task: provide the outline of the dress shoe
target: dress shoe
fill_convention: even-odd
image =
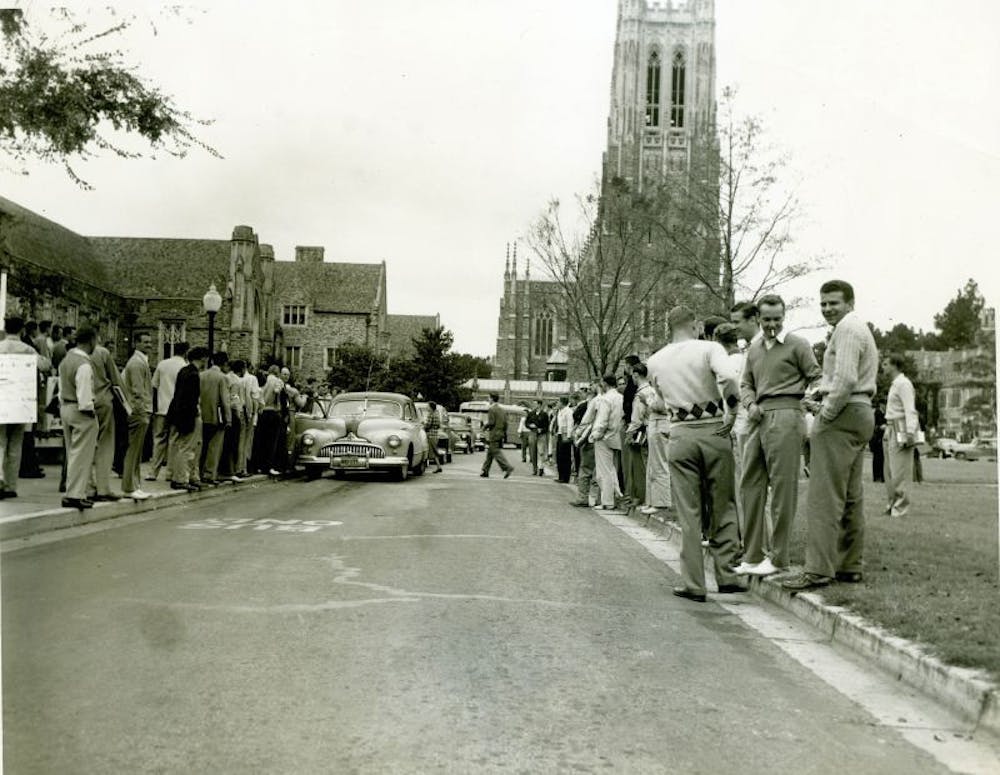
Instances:
[[[99,494],[90,496],[89,500],[93,502],[117,502],[121,500],[121,497],[113,494]]]
[[[60,501],[62,506],[68,508],[75,508],[80,510],[92,508],[94,504],[91,500],[85,498],[81,499],[75,498],[64,498]]]
[[[863,580],[863,574],[860,572],[837,571],[835,575],[836,581],[844,583],[861,583]]]
[[[706,602],[707,598],[706,594],[700,594],[692,591],[685,587],[674,587],[672,591],[673,595],[679,597],[691,600],[697,602]]]
[[[732,572],[736,575],[748,575],[752,569],[756,567],[757,564],[753,563],[749,563],[744,560],[736,566],[732,568]]]
[[[783,569],[775,566],[769,557],[765,557],[763,561],[752,566],[746,571],[746,574],[757,576],[768,576],[782,571]]]
[[[589,502],[585,500],[573,500],[569,501],[569,505],[576,507],[589,507]]]
[[[748,590],[740,585],[736,584],[719,584],[717,590],[719,594],[726,594],[747,592]]]
[[[172,481],[170,483],[170,488],[176,490],[186,490],[188,484]]]
[[[8,490],[0,491],[0,499],[14,498],[17,497],[17,493],[13,491]]]
[[[151,481],[149,482],[157,481],[157,475],[153,474],[145,476],[145,481]]]
[[[138,489],[130,492],[123,493],[123,497],[128,499],[132,499],[137,501],[149,499],[152,496],[140,489]]]
[[[486,473],[481,473],[479,476],[482,478],[489,478],[489,475]]]
[[[46,475],[44,471],[40,469],[35,470],[20,474],[19,478],[27,479],[38,478],[45,478]]]
[[[643,514],[650,515],[656,513],[659,509],[654,506],[649,505],[647,506],[643,506],[639,508],[639,512]]]
[[[806,572],[802,572],[785,580],[781,584],[782,588],[793,592],[804,591],[821,588],[827,586],[832,580],[828,577]]]
[[[441,473],[443,470],[440,466],[433,471],[433,473]]]
[[[506,479],[510,477],[513,471],[513,468],[509,468],[504,474],[503,478]]]
[[[273,477],[277,477],[281,475],[281,472],[273,468],[269,469],[268,474]]]

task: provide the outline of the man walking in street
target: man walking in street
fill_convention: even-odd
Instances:
[[[811,439],[811,469],[807,499],[808,531],[805,569],[800,573],[784,581],[782,586],[791,591],[801,591],[824,586],[835,580],[851,583],[861,582],[864,535],[863,489],[862,474],[865,447],[875,428],[871,399],[875,392],[878,363],[877,347],[869,327],[854,311],[854,289],[848,282],[835,280],[822,284],[820,291],[821,312],[833,329],[824,356],[818,400],[808,400],[806,405],[816,413]]]
[[[914,387],[904,372],[906,359],[899,353],[892,353],[883,359],[883,368],[892,381],[889,390],[885,410],[885,429],[882,442],[884,449],[884,474],[887,496],[887,503],[884,514],[900,518],[908,513],[910,502],[906,486],[912,482],[915,463],[914,456],[919,429],[919,416],[916,409]]]
[[[123,464],[122,477],[123,496],[137,500],[145,500],[151,496],[140,488],[140,463],[147,429],[152,411],[152,387],[148,355],[152,348],[151,334],[141,332],[136,339],[135,350],[122,372],[122,387],[132,410],[128,418],[128,444]]]
[[[740,489],[745,520],[744,560],[735,573],[765,576],[788,568],[788,542],[798,503],[798,485],[804,425],[801,401],[822,375],[809,341],[784,330],[785,303],[778,295],[767,295],[758,300],[759,316],[763,336],[753,340],[747,350],[741,383],[741,402],[746,412],[750,432],[743,454],[744,467]],[[765,513],[769,486],[772,490],[771,507],[772,541],[766,541],[767,522]],[[772,548],[770,555],[765,556],[765,546],[768,542]]]
[[[25,423],[0,423],[0,499],[17,497],[17,482],[19,478]],[[37,365],[37,374],[46,373],[50,367],[50,361],[30,346],[22,342],[19,337],[23,324],[23,318],[10,317],[4,322],[5,337],[0,342],[0,354],[28,355],[35,358]]]
[[[428,401],[428,417],[424,424],[428,447],[428,459],[432,458],[435,465],[434,473],[438,473],[442,472],[441,463],[438,452],[438,442],[441,425],[441,421],[436,402]]]
[[[75,333],[76,345],[62,360],[59,367],[60,391],[60,416],[63,429],[67,472],[66,495],[62,500],[62,506],[81,509],[91,508],[94,502],[86,496],[98,439],[98,422],[95,410],[93,369],[90,358],[96,339],[96,330],[83,324]]]
[[[487,453],[480,476],[488,479],[490,469],[494,459],[503,472],[506,480],[511,474],[514,468],[506,459],[502,451],[502,445],[506,436],[506,425],[507,419],[505,413],[499,404],[499,394],[493,393],[489,398],[490,402],[484,429],[487,433]]]
[[[200,374],[206,367],[209,352],[203,347],[195,347],[188,351],[188,362],[177,374],[174,391],[166,418],[170,431],[168,467],[172,489],[199,490],[199,450],[202,434]]]
[[[622,394],[617,389],[617,378],[613,375],[605,375],[601,384],[602,395],[596,400],[596,417],[590,435],[590,440],[594,445],[597,481],[600,489],[600,507],[606,510],[614,508],[618,500],[622,497],[615,460],[615,450],[620,452],[621,442]]]
[[[683,586],[673,588],[674,595],[699,602],[706,600],[701,524],[703,508],[710,508],[709,549],[713,557],[718,591],[724,593],[744,591],[737,583],[731,565],[739,548],[733,494],[733,452],[729,436],[738,400],[738,385],[723,347],[716,342],[697,339],[699,327],[693,312],[684,307],[674,307],[668,316],[672,342],[650,358],[649,364],[656,364],[659,391],[672,418],[669,461],[674,503],[683,531],[681,556]]]
[[[155,481],[161,468],[168,463],[169,451],[170,427],[166,420],[168,410],[174,394],[177,375],[187,364],[188,342],[179,342],[174,345],[172,356],[160,361],[155,368],[152,379],[152,386],[155,391],[155,413],[153,417],[153,433],[154,445],[150,471],[146,481]]]
[[[211,366],[200,373],[200,413],[202,421],[202,445],[200,459],[201,482],[212,486],[219,485],[218,472],[226,430],[231,424],[231,406],[229,398],[229,384],[220,367],[224,363],[228,363],[228,355],[224,352],[214,352],[210,358]]]

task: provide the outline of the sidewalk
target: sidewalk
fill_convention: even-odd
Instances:
[[[146,512],[175,505],[186,500],[202,499],[253,488],[271,480],[266,475],[255,475],[239,483],[226,482],[215,487],[207,487],[196,493],[171,489],[165,471],[161,471],[160,480],[153,482],[143,480],[140,487],[152,497],[143,501],[124,499],[117,502],[98,502],[90,509],[82,510],[61,507],[63,494],[59,493],[60,465],[43,463],[44,479],[19,479],[17,489],[18,497],[0,500],[0,541],[27,537],[42,532],[87,524],[117,517]],[[121,479],[112,473],[111,490],[117,494],[121,492]],[[143,464],[144,475],[149,468]]]

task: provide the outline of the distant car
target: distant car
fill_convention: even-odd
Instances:
[[[438,458],[445,463],[452,463],[454,436],[450,429],[448,412],[442,405],[438,404],[436,410],[440,420],[440,429],[438,434],[437,443]],[[415,405],[420,417],[421,422],[425,425],[430,409],[428,402],[417,402]]]
[[[960,443],[956,439],[944,437],[935,440],[932,445],[931,455],[945,458],[953,456],[955,447]]]
[[[993,460],[997,460],[997,442],[995,438],[989,439],[976,439],[967,443],[959,443],[954,446],[952,453],[956,460],[969,460],[969,461],[982,459]]]
[[[301,429],[295,446],[297,463],[305,468],[307,477],[316,478],[327,468],[339,476],[348,471],[383,471],[391,473],[401,482],[410,474],[423,475],[427,465],[427,437],[412,399],[402,394],[374,392],[341,393],[330,401],[314,401],[310,413],[296,416],[296,430]]]
[[[453,447],[455,450],[459,450],[466,454],[472,453],[475,448],[475,431],[471,418],[464,415],[452,413],[449,417],[449,428],[455,435]]]

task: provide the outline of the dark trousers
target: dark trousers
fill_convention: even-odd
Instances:
[[[581,448],[575,444],[571,443],[573,462],[573,474],[578,476],[580,472],[582,452],[581,454]]]
[[[572,453],[573,445],[571,441],[565,439],[561,435],[557,437],[556,458],[558,477],[558,481],[565,483],[569,483],[572,469]]]
[[[486,457],[482,469],[483,474],[488,475],[494,459],[501,469],[506,472],[514,468],[506,459],[502,450],[502,439],[490,439],[488,442]]]
[[[882,434],[876,434],[869,443],[869,448],[872,454],[872,472],[873,482],[884,482],[884,465],[885,459]]]
[[[32,425],[30,430],[25,430],[23,434],[21,450],[21,458],[19,474],[20,477],[29,477],[41,470],[36,454],[34,432],[37,425]]]
[[[219,474],[223,476],[231,476],[237,474],[240,470],[237,461],[241,430],[240,412],[233,411],[231,425],[226,428],[223,443],[223,448],[219,466]]]
[[[258,467],[263,473],[273,469],[279,471],[283,469],[282,459],[284,455],[284,451],[281,446],[284,438],[282,417],[278,411],[266,410],[260,413],[254,441],[260,441]]]

